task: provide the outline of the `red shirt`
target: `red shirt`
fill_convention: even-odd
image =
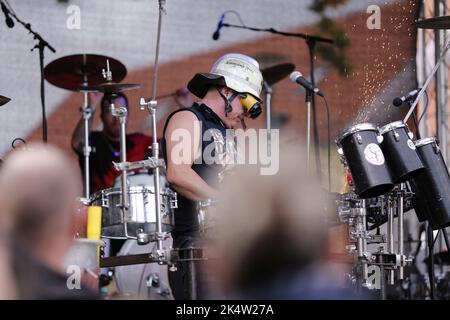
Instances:
[[[112,187],[116,178],[121,175],[121,171],[116,171],[112,163],[113,162],[120,162],[120,143],[108,139],[100,132],[95,131],[90,134],[90,143],[92,150],[90,154],[90,190],[91,194],[98,191]],[[148,136],[138,133],[126,135],[126,141],[127,161],[131,162],[144,160],[151,156],[151,152],[149,148],[153,140]],[[84,172],[84,158],[83,154],[78,154],[80,165],[83,172]]]

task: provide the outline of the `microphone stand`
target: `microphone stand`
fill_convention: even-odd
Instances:
[[[310,145],[311,135],[310,131],[311,123],[311,102],[313,98],[314,95],[312,90],[306,89],[305,88],[306,91],[305,100],[307,112],[307,126],[306,124],[307,129],[306,140],[307,140],[306,147],[306,152],[307,156],[306,163],[306,168],[307,172],[309,172],[310,164]]]
[[[266,93],[266,126],[268,139],[267,142],[268,155],[270,156],[271,154],[271,136],[272,138],[271,129],[271,103],[272,89],[266,81],[264,79],[263,83],[264,89]]]
[[[290,37],[294,37],[301,38],[305,40],[309,50],[310,74],[310,81],[313,87],[315,87],[314,66],[314,52],[317,41],[318,42],[333,44],[335,42],[331,39],[317,36],[313,36],[302,33],[295,33],[285,32],[279,31],[273,28],[267,28],[265,29],[232,24],[227,23],[223,23],[222,26],[227,27],[237,28],[260,32],[268,32],[274,34]],[[317,120],[316,105],[315,95],[312,95],[311,100],[311,104],[313,116],[314,126],[314,139],[315,151],[316,165],[317,175],[321,181],[321,167],[320,163],[319,140]]]
[[[45,46],[54,53],[57,51],[45,40],[36,32],[31,28],[31,23],[25,23],[18,18],[14,13],[8,10],[8,12],[16,21],[22,25],[33,35],[34,39],[38,42],[31,50],[38,49],[39,51],[40,78],[40,89],[42,112],[42,120],[43,140],[46,144],[47,140],[47,122],[46,118],[45,97],[45,92],[44,69],[44,52]]]

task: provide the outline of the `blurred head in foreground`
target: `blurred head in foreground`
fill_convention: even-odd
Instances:
[[[321,272],[317,266],[327,253],[327,229],[326,222],[330,212],[328,199],[317,180],[305,172],[304,151],[290,147],[288,151],[282,151],[280,157],[280,169],[276,175],[261,175],[258,166],[248,166],[241,168],[226,182],[219,199],[216,215],[217,223],[217,248],[218,259],[215,264],[222,287],[226,293],[245,298],[293,299],[326,298],[325,294],[321,297],[321,291],[315,293],[314,289],[322,286]]]
[[[73,236],[72,221],[77,199],[81,192],[81,183],[78,172],[72,161],[58,149],[49,145],[31,144],[27,148],[13,153],[5,161],[0,178],[1,196],[5,214],[12,225],[13,237],[27,247],[36,257],[41,258],[52,268],[59,268],[58,264],[71,244]]]
[[[38,144],[28,144],[26,148],[13,152],[5,161],[0,174],[0,193],[2,210],[1,214],[3,219],[10,227],[10,237],[13,248],[16,275],[21,296],[32,299],[37,297],[32,295],[26,295],[34,290],[44,292],[40,285],[51,286],[53,280],[66,286],[64,278],[63,261],[66,254],[73,242],[74,226],[74,213],[77,206],[77,198],[81,192],[81,183],[78,170],[73,161],[57,148],[48,145]]]

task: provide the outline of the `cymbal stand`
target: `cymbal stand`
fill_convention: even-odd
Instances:
[[[165,0],[159,0],[159,10],[157,34],[156,49],[154,67],[152,91],[152,97],[150,101],[146,101],[145,98],[141,98],[140,101],[141,111],[146,107],[151,116],[152,132],[152,155],[153,161],[157,161],[159,158],[159,145],[157,140],[156,119],[156,111],[157,103],[156,96],[157,86],[158,66],[160,43],[162,20],[162,16],[165,12]],[[162,264],[167,259],[165,251],[162,246],[162,241],[169,236],[167,233],[162,231],[161,214],[161,205],[160,182],[160,166],[156,166],[153,168],[153,172],[155,191],[155,207],[156,227],[157,257]]]
[[[127,163],[126,144],[126,130],[127,108],[123,107],[115,107],[113,98],[110,103],[110,110],[112,115],[119,118],[120,126],[120,160],[122,164]],[[121,180],[121,202],[120,207],[122,211],[122,221],[124,228],[124,233],[126,238],[132,239],[136,239],[138,238],[129,235],[127,228],[127,223],[129,219],[129,209],[130,207],[129,202],[128,185],[127,172],[127,168],[124,166],[121,171],[122,171]],[[107,60],[107,70],[103,69],[102,73],[107,82],[112,82],[112,73],[109,64],[109,60]]]
[[[84,145],[83,149],[84,161],[84,182],[85,198],[88,202],[90,195],[90,165],[89,160],[92,149],[89,142],[89,130],[90,132],[89,123],[90,119],[92,116],[92,109],[88,104],[88,100],[87,96],[88,92],[84,91],[83,94],[83,107],[79,110],[82,114],[83,119],[84,123]]]

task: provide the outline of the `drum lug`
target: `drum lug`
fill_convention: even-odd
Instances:
[[[362,144],[362,137],[358,134],[356,134],[356,139],[359,144]]]
[[[394,133],[394,138],[398,143],[400,140],[400,136],[396,131],[392,132]]]
[[[170,198],[169,203],[170,209],[176,209],[178,208],[177,193],[173,191],[170,189],[168,189],[169,197]]]
[[[384,141],[384,137],[382,135],[378,135],[377,137],[377,141],[379,145],[380,144]]]
[[[438,144],[436,143],[434,143],[434,150],[437,155],[440,151],[440,148]]]
[[[175,198],[170,200],[170,207],[171,209],[175,209],[178,208],[177,198],[175,196]]]

